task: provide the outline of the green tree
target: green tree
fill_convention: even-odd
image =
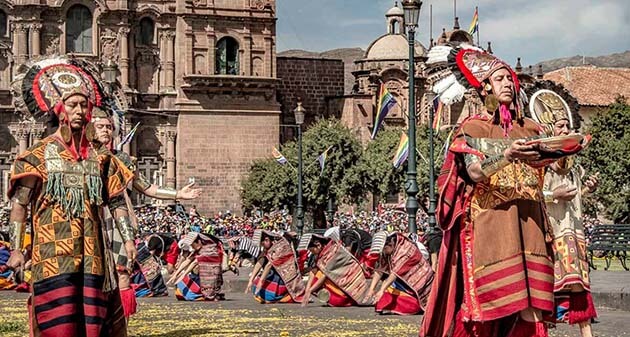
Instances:
[[[630,181],[628,177],[630,173],[630,106],[625,103],[625,99],[620,98],[605,111],[598,113],[591,121],[592,125],[587,130],[593,137],[589,146],[583,153],[580,159],[589,174],[599,173],[600,185],[594,195],[598,205],[605,205],[603,210],[606,217],[617,223],[628,223],[630,219]]]
[[[351,169],[360,159],[362,152],[361,144],[351,130],[346,127],[337,120],[329,119],[323,119],[310,126],[308,130],[303,134],[304,196],[304,203],[307,209],[314,212],[316,218],[321,218],[329,197],[333,196],[338,201],[349,203],[358,203],[364,194],[364,190],[360,177]],[[263,160],[254,162],[250,168],[247,176],[243,181],[241,195],[245,209],[256,207],[266,210],[279,207],[286,204],[294,207],[297,197],[297,142],[289,142],[280,149],[281,153],[289,160],[290,165],[280,165],[274,160]],[[320,155],[329,148],[323,171],[317,159]]]
[[[292,166],[286,165],[281,165],[273,159],[264,159],[254,161],[250,167],[247,177],[241,183],[241,197],[245,211],[255,208],[259,208],[265,210],[270,210],[280,208],[284,205],[289,205],[295,202],[295,199],[291,199],[297,192],[295,181],[295,172]]]
[[[399,144],[401,133],[407,131],[399,128],[379,131],[376,138],[368,143],[358,164],[353,169],[363,182],[366,191],[372,193],[375,197],[384,198],[389,194],[402,191],[404,177],[402,173],[403,169],[403,165],[396,170],[393,166],[392,160]]]
[[[392,161],[398,146],[402,132],[407,132],[406,129],[395,128],[379,131],[376,138],[369,142],[356,170],[361,176],[367,191],[378,197],[382,198],[391,193],[405,193],[404,185],[407,175],[408,160],[397,169],[393,167]],[[417,177],[419,188],[418,200],[423,200],[429,197],[429,139],[428,135],[429,129],[426,125],[418,125],[416,132]],[[434,135],[434,144],[435,172],[436,178],[443,161],[445,133],[441,132]],[[426,211],[424,203],[420,202],[422,208]]]

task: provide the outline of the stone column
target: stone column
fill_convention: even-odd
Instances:
[[[171,30],[166,30],[168,31],[164,31],[163,36],[165,40],[166,48],[166,60],[164,61],[165,79],[165,87],[166,91],[171,92],[175,91],[175,55],[174,48],[175,36],[175,32]]]
[[[13,40],[14,44],[13,49],[15,53],[16,57],[16,66],[23,64],[27,61],[29,57],[28,52],[28,45],[27,33],[30,27],[24,23],[18,22],[13,24]]]
[[[32,146],[41,141],[44,137],[46,130],[46,125],[42,123],[38,123],[33,126],[32,131],[31,143],[30,145]]]
[[[166,156],[165,160],[166,162],[166,186],[171,188],[175,188],[176,184],[175,169],[175,165],[176,161],[175,156],[175,142],[177,134],[176,130],[169,126],[166,130],[166,141],[167,139]]]
[[[127,26],[123,26],[119,29],[119,33],[120,45],[119,43],[120,51],[120,60],[119,67],[121,75],[121,78],[120,78],[123,89],[129,89],[129,66],[130,62],[129,57],[129,49],[128,36],[130,32],[130,28]]]
[[[252,38],[251,33],[249,29],[245,29],[244,44],[243,48],[244,54],[243,52],[242,66],[241,73],[247,76],[252,76]]]
[[[41,30],[43,26],[41,23],[34,23],[30,25],[30,29],[31,51],[31,55],[33,56],[37,56],[41,55]]]
[[[11,133],[18,142],[18,154],[25,152],[28,149],[29,145],[30,132],[30,128],[27,124],[21,123],[15,123],[8,126]]]
[[[216,72],[216,43],[217,41],[215,31],[213,26],[207,26],[206,29],[208,44],[207,67],[207,71],[208,75],[214,75]]]
[[[264,48],[265,52],[264,65],[264,77],[273,77],[273,64],[274,60],[273,49],[273,37],[270,32],[267,28],[263,31],[264,39]]]
[[[193,52],[194,44],[194,34],[191,27],[187,27],[185,33],[185,50],[183,51],[179,50],[180,56],[182,52],[184,56],[185,71],[184,72],[185,75],[189,75],[194,74],[194,62],[193,58],[194,54]]]

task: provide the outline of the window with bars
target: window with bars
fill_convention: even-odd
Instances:
[[[93,52],[92,45],[92,30],[93,18],[89,9],[82,5],[74,5],[68,10],[66,20],[66,53],[79,53],[90,54]]]

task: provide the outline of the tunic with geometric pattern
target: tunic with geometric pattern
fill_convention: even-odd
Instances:
[[[111,256],[106,255],[99,211],[99,207],[122,192],[133,175],[118,159],[91,148],[88,158],[82,161],[76,160],[62,140],[53,135],[44,139],[17,157],[12,170],[9,192],[12,196],[17,180],[29,176],[38,178],[38,183],[31,207],[33,229],[32,265],[33,295],[31,299],[31,327],[35,336],[126,336],[126,324],[121,317],[120,298],[109,276],[112,269]]]

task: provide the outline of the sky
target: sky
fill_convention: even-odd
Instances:
[[[546,60],[577,55],[597,56],[630,50],[630,0],[458,0],[457,11],[462,29],[468,29],[476,6],[479,7],[481,45],[485,47],[491,40],[494,54],[513,65],[520,56],[524,66]],[[358,47],[366,49],[373,40],[386,33],[385,12],[394,5],[394,0],[277,0],[277,50],[300,49],[319,52],[337,48]],[[417,37],[425,47],[429,44],[430,16],[430,5],[433,4],[433,37],[438,38],[444,26],[448,30],[453,28],[454,0],[423,0]]]

